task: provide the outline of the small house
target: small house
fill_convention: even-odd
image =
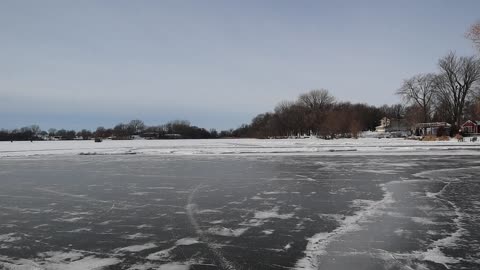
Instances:
[[[157,139],[161,136],[156,132],[144,132],[142,135],[143,138],[148,140]]]
[[[163,137],[167,139],[182,139],[182,135],[178,134],[164,134]]]
[[[451,124],[444,122],[431,122],[427,123],[419,123],[415,125],[416,132],[414,133],[419,133],[416,135],[425,136],[430,135],[437,136],[442,135],[446,135],[450,134],[451,126]]]
[[[464,133],[469,134],[476,134],[480,133],[479,131],[479,127],[480,121],[476,121],[468,120],[466,122],[461,125],[461,129]]]
[[[376,132],[379,133],[388,133],[399,137],[408,135],[409,131],[408,124],[407,126],[406,120],[402,119],[389,118],[385,117],[380,120],[380,125],[376,127]]]

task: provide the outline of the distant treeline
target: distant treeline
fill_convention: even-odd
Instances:
[[[229,136],[236,137],[245,137],[266,138],[273,137],[278,138],[308,135],[326,138],[351,137],[356,137],[360,131],[374,130],[379,125],[381,117],[398,118],[402,118],[404,111],[404,106],[400,104],[390,105],[385,105],[378,107],[365,104],[353,104],[349,102],[336,102],[335,98],[326,89],[314,90],[307,93],[300,95],[296,101],[285,101],[280,103],[275,107],[274,111],[260,114],[253,118],[250,124],[245,124],[235,130],[231,130]]]
[[[94,138],[124,140],[140,138],[149,139],[204,139],[234,137],[239,138],[276,138],[293,137],[307,135],[313,135],[326,138],[333,137],[356,137],[359,132],[369,130],[374,130],[382,117],[397,118],[404,117],[405,107],[399,104],[377,107],[365,104],[354,104],[347,102],[336,102],[334,97],[326,90],[313,90],[299,96],[298,100],[290,102],[281,102],[274,111],[258,115],[254,118],[250,124],[245,124],[236,129],[232,129],[219,132],[213,128],[209,130],[191,125],[189,121],[182,120],[172,121],[162,125],[147,126],[142,120],[134,120],[124,123],[120,123],[111,128],[99,127],[94,131],[83,129],[79,131],[60,129],[41,130],[39,126],[35,125],[12,130],[0,130],[0,140],[89,140]]]
[[[148,126],[141,120],[136,119],[125,123],[120,123],[112,128],[99,127],[94,131],[83,129],[79,131],[61,129],[57,130],[52,128],[47,131],[41,130],[38,125],[34,125],[11,130],[0,129],[0,141],[7,141],[30,140],[89,140],[95,138],[120,140],[124,140],[140,138],[151,139],[202,139],[217,138],[221,136],[225,136],[225,132],[218,133],[215,129],[208,130],[191,125],[190,122],[183,120],[171,121],[164,125],[152,126]]]
[[[284,101],[277,105],[273,112],[261,113],[253,119],[250,124],[243,124],[239,128],[221,131],[213,129],[209,130],[191,125],[189,121],[183,120],[172,121],[165,124],[148,126],[141,120],[136,119],[125,123],[120,123],[111,128],[100,126],[93,131],[84,129],[78,131],[61,129],[57,130],[52,128],[46,131],[35,125],[12,130],[0,130],[0,140],[81,140],[89,140],[95,138],[121,140],[144,138],[145,139],[201,139],[224,138],[277,138],[294,137],[308,135],[327,138],[334,137],[356,137],[359,132],[369,130],[375,130],[382,117],[399,118],[404,116],[405,108],[402,104],[386,105],[379,107],[363,104],[354,104],[347,102],[336,102],[334,97],[326,90],[313,90],[299,96],[298,101]]]

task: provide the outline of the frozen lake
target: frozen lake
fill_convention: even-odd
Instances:
[[[480,269],[480,229],[477,224],[480,216],[480,162],[477,155],[479,145],[467,144],[456,147],[454,143],[402,145],[402,141],[388,141],[381,150],[332,155],[330,149],[373,147],[357,144],[352,139],[352,144],[339,143],[316,147],[328,154],[322,155],[306,151],[279,155],[191,154],[193,148],[199,152],[202,148],[189,146],[188,155],[152,154],[151,149],[168,149],[136,146],[108,148],[108,144],[90,144],[88,152],[116,155],[79,155],[78,147],[67,148],[67,142],[59,142],[57,149],[36,149],[45,153],[40,155],[29,148],[19,149],[0,148],[4,157],[0,159],[0,269],[160,269],[165,270],[196,269]],[[235,148],[255,149],[248,140],[240,141]],[[203,147],[204,151],[218,151],[230,142],[220,147]],[[285,143],[282,153],[295,146]],[[135,147],[138,155],[125,155]],[[294,147],[307,149],[306,142]],[[388,149],[401,154],[387,154]]]

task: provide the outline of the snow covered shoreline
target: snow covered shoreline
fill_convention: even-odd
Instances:
[[[12,142],[0,142],[0,158],[49,155],[114,155],[133,154],[156,155],[480,155],[480,143],[474,142],[440,141],[428,142],[399,139],[388,139],[363,138],[359,139],[340,139],[332,140],[310,139],[279,139],[273,140],[245,139],[180,140],[143,140],[111,141],[107,140],[100,143],[92,141],[56,141]]]

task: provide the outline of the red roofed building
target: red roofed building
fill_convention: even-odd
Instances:
[[[462,124],[461,128],[463,132],[470,134],[476,134],[480,133],[479,131],[479,127],[480,121],[475,121],[469,120]]]

